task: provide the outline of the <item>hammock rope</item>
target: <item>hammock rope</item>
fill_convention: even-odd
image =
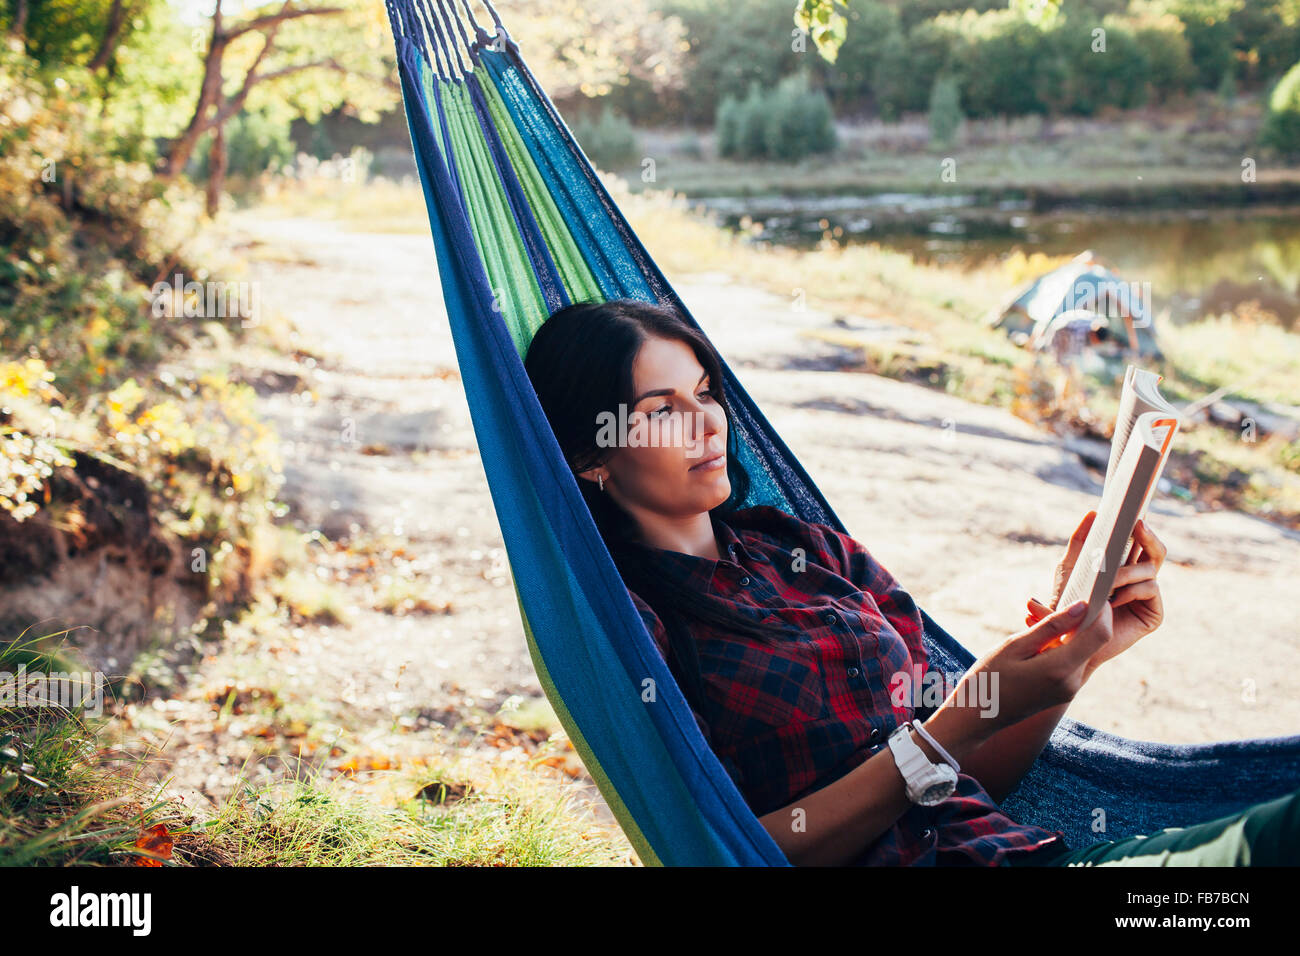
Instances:
[[[535,79],[492,4],[482,0],[493,27],[490,33],[473,15],[468,0],[454,0],[385,0],[395,40],[404,105],[429,217],[440,284],[482,461],[508,555],[529,652],[547,698],[630,842],[647,865],[789,865],[709,747],[626,589],[545,418],[521,361],[533,333],[554,310],[575,301],[632,298],[674,306],[696,330],[699,325],[641,243],[562,118]],[[1197,745],[1162,744],[1118,737],[1066,717],[1003,808],[1015,820],[1064,831],[1071,847],[1206,820],[1291,791],[1300,781],[1300,735]],[[734,419],[728,449],[749,471],[752,486],[745,505],[763,504],[848,532],[829,504],[723,359],[721,368]],[[929,667],[950,677],[968,670],[975,657],[922,610]]]

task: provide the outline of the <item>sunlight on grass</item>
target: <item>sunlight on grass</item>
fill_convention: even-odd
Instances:
[[[326,782],[309,778],[257,790],[247,789],[228,802],[204,830],[230,855],[232,865],[271,866],[425,865],[444,866],[583,866],[631,863],[629,846],[617,830],[600,824],[573,800],[566,786],[526,766],[466,757],[417,776],[402,772],[409,796],[390,807],[348,792],[341,781]]]

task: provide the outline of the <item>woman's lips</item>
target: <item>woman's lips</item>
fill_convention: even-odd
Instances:
[[[725,453],[720,453],[694,466],[688,470],[713,471],[725,467]]]

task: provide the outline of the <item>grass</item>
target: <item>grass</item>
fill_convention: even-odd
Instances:
[[[322,771],[306,771],[289,780],[258,787],[244,786],[203,820],[176,800],[159,796],[161,787],[144,785],[141,774],[149,758],[128,740],[110,744],[124,729],[111,718],[58,707],[11,706],[0,710],[0,865],[139,865],[142,860],[178,866],[495,866],[614,865],[634,862],[634,853],[617,829],[594,819],[590,810],[578,805],[571,785],[559,775],[538,765],[546,756],[523,759],[465,755],[449,760],[420,761],[398,771],[360,769],[330,777]],[[28,642],[15,642],[0,651],[0,671],[72,669],[74,663]],[[172,844],[158,856],[139,845],[148,830],[161,826]],[[376,802],[377,783],[400,795],[390,806]],[[540,710],[527,719],[539,724],[551,723]]]
[[[349,793],[339,784],[307,779],[238,794],[209,821],[204,831],[222,846],[231,866],[353,866],[357,865],[510,866],[573,866],[614,865],[627,862],[629,849],[618,834],[595,822],[552,780],[524,768],[481,767],[477,776],[467,776],[463,765],[448,765],[431,774],[410,779],[409,796],[394,806],[383,806]]]

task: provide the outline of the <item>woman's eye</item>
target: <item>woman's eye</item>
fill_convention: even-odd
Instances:
[[[671,411],[672,405],[665,405],[648,413],[652,417],[661,417]],[[711,388],[698,394],[705,395],[712,397],[716,397],[714,391]]]

